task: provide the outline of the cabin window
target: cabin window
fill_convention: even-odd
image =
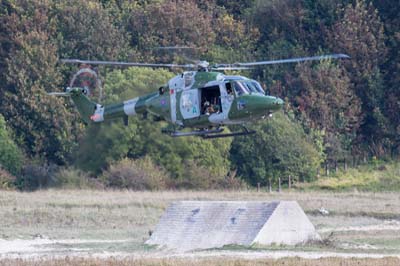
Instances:
[[[201,108],[202,106],[201,114],[204,115],[210,115],[214,113],[218,113],[222,112],[221,97],[220,89],[218,85],[217,86],[213,86],[204,88],[201,89]]]
[[[225,84],[226,90],[228,95],[232,95],[232,93],[233,95],[232,84],[228,82],[228,83]]]

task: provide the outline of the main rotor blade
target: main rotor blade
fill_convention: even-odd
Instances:
[[[211,67],[211,70],[221,71],[230,70],[243,70],[254,69],[250,67],[233,67],[225,66],[223,67]]]
[[[213,67],[246,67],[251,66],[270,65],[275,64],[290,63],[319,60],[331,59],[346,58],[350,58],[348,55],[344,54],[333,54],[329,55],[326,55],[307,57],[294,58],[286,59],[275,60],[263,61],[240,63],[241,62],[230,64],[218,64]]]
[[[197,50],[201,48],[186,46],[160,46],[158,47],[148,48],[148,50],[184,50],[186,49]]]
[[[70,93],[66,92],[50,92],[48,93],[47,94],[47,95],[54,96],[59,96],[66,97],[70,96]]]
[[[78,59],[61,59],[60,61],[63,63],[81,64],[98,65],[122,66],[129,67],[129,66],[148,67],[155,67],[176,68],[194,68],[195,66],[191,64],[180,65],[178,64],[162,64],[148,63],[128,62],[105,61],[82,60]]]

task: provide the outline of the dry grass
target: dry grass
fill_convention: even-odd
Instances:
[[[227,266],[273,266],[277,265],[288,266],[358,266],[377,266],[381,265],[388,266],[396,266],[400,265],[400,259],[396,258],[370,259],[359,259],[353,258],[349,259],[333,258],[327,258],[315,260],[302,259],[298,258],[292,258],[275,260],[271,259],[261,260],[252,260],[230,259],[223,258],[211,259],[137,259],[126,259],[122,260],[116,259],[67,259],[55,260],[6,260],[0,261],[0,265],[9,266],[73,266],[105,266],[103,265],[112,266],[116,265],[121,266],[129,266],[133,265],[140,266],[153,266],[157,265],[168,266],[186,266],[190,265],[199,266],[210,266],[214,265]]]
[[[296,192],[272,193],[249,191],[210,191],[202,192],[184,191],[180,192],[172,191],[148,192],[76,190],[47,190],[28,193],[24,192],[2,191],[0,197],[0,238],[6,239],[21,238],[30,238],[38,234],[54,238],[88,238],[121,239],[132,238],[137,239],[139,244],[143,242],[143,238],[147,238],[148,231],[153,229],[164,210],[172,201],[179,200],[260,200],[264,201],[281,200],[297,200],[304,209],[317,224],[333,226],[337,223],[333,216],[342,216],[351,220],[352,217],[383,219],[396,219],[400,214],[400,195],[396,193],[348,193]],[[317,210],[321,207],[327,208],[334,215],[327,219],[319,215]]]
[[[66,256],[70,250],[77,248],[89,249],[97,253],[106,252],[124,252],[130,254],[145,253],[151,257],[154,251],[143,244],[148,237],[149,231],[154,229],[165,208],[173,201],[180,200],[256,200],[261,201],[284,200],[297,200],[326,241],[324,245],[317,245],[293,247],[268,247],[268,249],[275,250],[352,252],[390,254],[400,254],[400,242],[395,236],[399,235],[400,229],[391,229],[380,231],[342,231],[343,227],[378,225],[386,221],[400,222],[400,193],[370,193],[348,192],[344,193],[322,192],[295,192],[273,193],[250,191],[170,191],[148,192],[79,190],[44,190],[46,191],[26,192],[0,191],[0,239],[33,239],[38,236],[51,239],[75,239],[112,240],[106,243],[82,243],[54,246]],[[136,261],[134,265],[152,265],[152,261],[158,265],[233,265],[273,265],[274,260],[237,261],[214,258],[209,261],[204,259],[200,262],[188,260],[170,260],[166,259],[154,261],[148,260]],[[282,260],[282,265],[380,265],[400,265],[395,259],[367,260],[326,259],[311,261],[294,259]],[[121,261],[89,259],[85,260],[73,259],[71,263],[67,260],[56,261],[57,264],[45,262],[39,264],[42,265],[86,265],[127,265],[133,262],[128,260]],[[4,260],[0,262],[14,265],[39,265],[30,261],[10,261]],[[331,214],[327,216],[320,215],[317,210],[322,207],[328,209]],[[111,242],[127,238],[127,242]],[[361,264],[339,264],[343,262],[357,263]],[[363,248],[372,245],[375,249]]]

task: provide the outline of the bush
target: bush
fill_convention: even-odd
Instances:
[[[22,174],[17,177],[16,181],[16,185],[20,190],[31,191],[38,189],[47,188],[56,184],[55,175],[57,169],[57,165],[42,165],[28,164],[22,169]]]
[[[0,189],[8,190],[11,189],[15,189],[15,180],[17,179],[0,165]]]
[[[108,170],[104,171],[101,178],[107,187],[120,188],[125,188],[135,190],[159,190],[167,188],[167,185],[169,181],[169,176],[165,170],[154,164],[152,160],[148,157],[145,157],[140,159],[134,160],[126,158],[110,166]]]
[[[59,188],[72,189],[77,189],[98,188],[103,188],[103,185],[95,179],[90,177],[87,172],[82,171],[74,168],[62,168],[55,174],[54,179],[54,186]]]
[[[236,172],[226,176],[220,176],[211,172],[210,169],[197,163],[196,161],[192,160],[184,160],[184,177],[180,179],[175,180],[171,184],[175,188],[193,189],[197,190],[218,189],[239,189],[245,187],[245,182],[235,177]]]

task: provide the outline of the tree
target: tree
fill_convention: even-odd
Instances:
[[[9,36],[9,42],[6,46],[7,50],[6,58],[3,58],[3,70],[0,74],[3,88],[0,92],[1,105],[0,111],[5,117],[16,136],[17,140],[28,156],[45,158],[50,161],[62,164],[66,162],[68,154],[73,146],[74,136],[73,132],[77,130],[73,121],[74,116],[66,109],[64,100],[51,98],[45,94],[45,89],[55,88],[60,81],[60,76],[56,69],[57,57],[57,49],[50,37],[54,28],[48,16],[48,5],[46,1],[40,3],[21,1],[16,1],[14,10],[11,10],[9,14],[2,17],[3,26],[7,29]]]
[[[379,11],[380,18],[381,18],[384,25],[386,38],[385,42],[388,50],[385,63],[382,70],[385,86],[384,106],[383,109],[384,114],[389,120],[389,135],[392,146],[392,153],[399,155],[400,153],[400,91],[399,87],[400,81],[400,23],[400,19],[398,15],[400,12],[400,5],[394,1],[386,0],[380,1],[373,1],[374,5]]]
[[[256,185],[259,181],[262,185],[266,185],[269,179],[276,181],[279,177],[283,178],[289,175],[308,181],[314,179],[322,161],[322,155],[317,150],[311,140],[309,140],[304,131],[300,125],[292,121],[286,116],[281,113],[276,113],[272,119],[261,123],[254,128],[258,131],[254,137],[240,138],[235,138],[232,144],[230,155],[233,167],[237,168],[238,174],[252,185]]]
[[[10,131],[6,126],[6,122],[0,113],[0,172],[2,167],[9,172],[15,175],[19,173],[21,169],[22,165],[22,161],[23,157],[21,152],[11,137]]]
[[[354,91],[361,101],[362,107],[362,111],[365,115],[360,127],[358,134],[358,144],[361,146],[366,144],[371,154],[380,156],[386,152],[385,149],[386,136],[388,132],[388,121],[382,112],[384,89],[382,75],[380,68],[384,61],[387,50],[385,44],[385,39],[383,25],[379,17],[377,10],[373,7],[372,3],[368,4],[363,0],[357,0],[354,5],[350,4],[345,7],[343,11],[343,17],[335,23],[332,30],[331,45],[336,49],[341,49],[341,51],[351,56],[351,59],[344,62],[345,67],[354,86]]]
[[[200,9],[194,0],[188,1],[158,1],[147,4],[143,6],[139,6],[132,11],[130,18],[128,29],[132,37],[132,45],[143,51],[156,47],[163,46],[185,45],[193,47],[205,48],[214,42],[216,36],[212,29],[212,17],[210,12]]]
[[[116,60],[122,57],[126,58],[128,54],[128,44],[129,34],[125,32],[123,26],[117,24],[103,6],[97,1],[92,0],[86,1],[73,0],[68,2],[62,1],[56,1],[51,5],[52,17],[55,21],[57,35],[54,36],[57,43],[58,51],[58,55],[62,58],[73,58],[105,60]]]
[[[318,129],[324,133],[324,137],[328,159],[335,161],[342,159],[351,148],[352,143],[356,137],[356,133],[359,128],[362,117],[360,101],[352,89],[352,85],[346,71],[328,61],[317,64],[314,68],[307,64],[297,65],[296,70],[299,74],[297,81],[288,85],[302,87],[300,95],[296,97],[297,110],[304,124],[308,128]]]

